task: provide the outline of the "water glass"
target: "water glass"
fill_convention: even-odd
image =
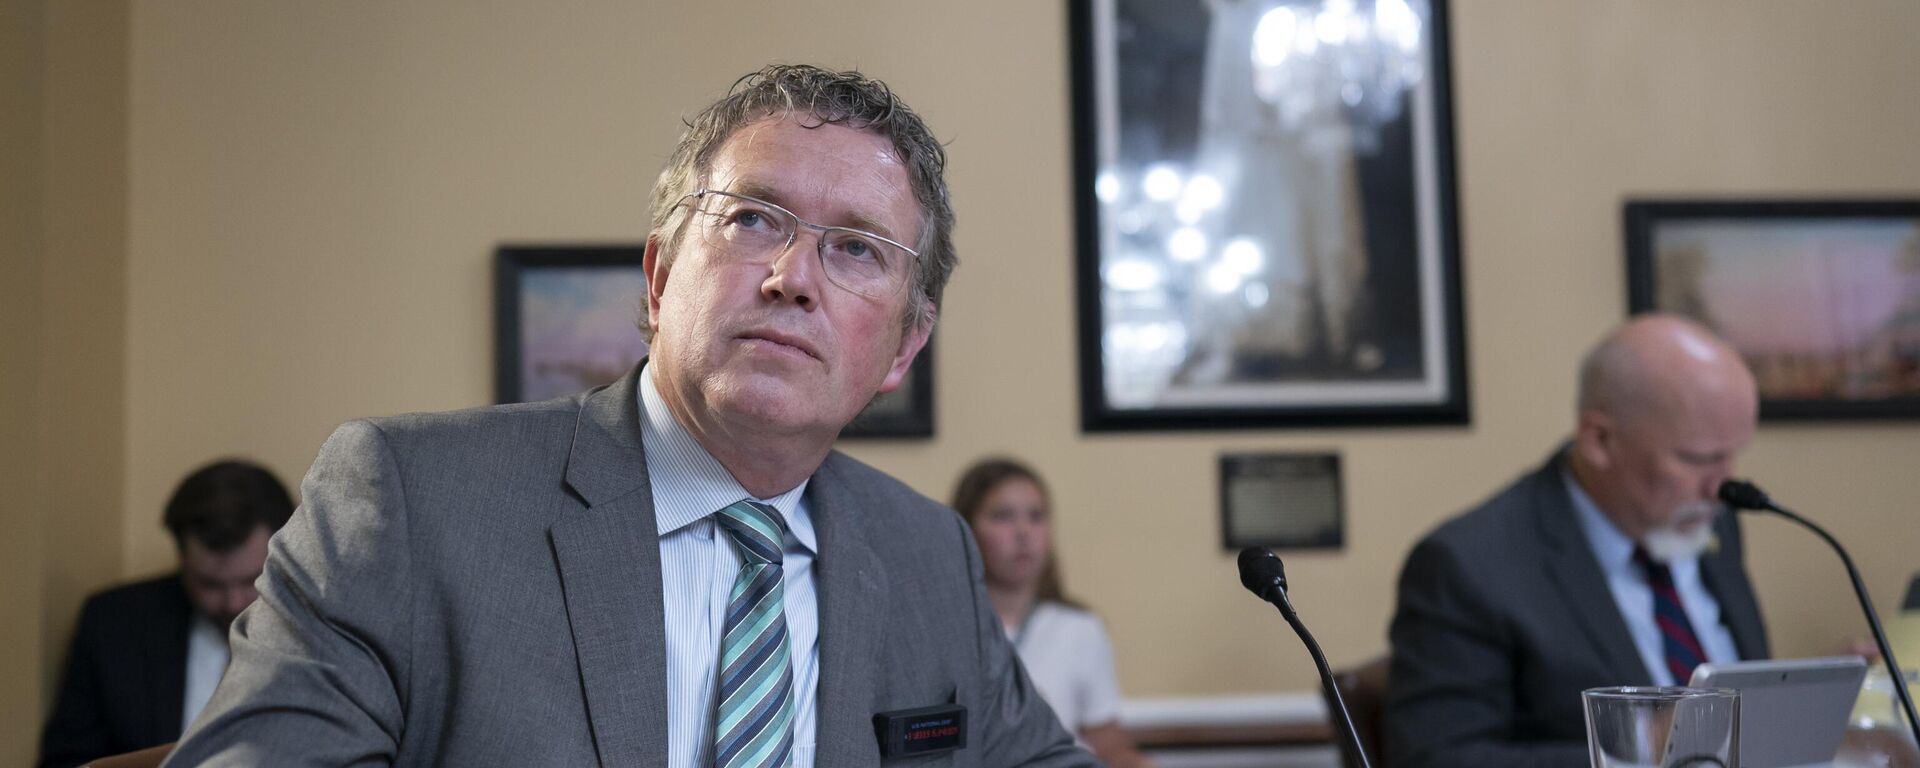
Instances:
[[[1585,707],[1590,758],[1593,768],[1735,768],[1738,764],[1739,720],[1739,695],[1737,690],[1676,687],[1618,687],[1589,689],[1582,694]]]

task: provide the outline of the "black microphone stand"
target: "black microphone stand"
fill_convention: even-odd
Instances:
[[[1257,596],[1275,606],[1307,647],[1314,662],[1324,690],[1334,704],[1328,718],[1362,768],[1371,768],[1370,759],[1353,723],[1346,704],[1320,646],[1299,618],[1288,596],[1283,567],[1276,555],[1264,548],[1252,547],[1242,551],[1238,559],[1242,584]]]
[[[1805,527],[1821,538],[1839,555],[1851,580],[1854,591],[1866,617],[1882,658],[1888,667],[1896,694],[1916,743],[1920,746],[1920,720],[1906,682],[1904,669],[1898,664],[1886,634],[1868,593],[1867,588],[1848,552],[1836,539],[1820,526],[1801,516],[1776,504],[1758,487],[1744,481],[1728,480],[1723,483],[1720,490],[1720,498],[1736,509],[1772,512]]]
[[[1280,590],[1278,599],[1274,604],[1308,649],[1315,664],[1323,686],[1335,704],[1331,719],[1345,742],[1350,745],[1362,768],[1372,768],[1365,747],[1361,743],[1346,704],[1320,646],[1299,618],[1285,590]]]

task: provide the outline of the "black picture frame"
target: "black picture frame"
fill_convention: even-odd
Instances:
[[[1845,420],[1920,419],[1920,199],[1759,200],[1755,199],[1643,199],[1626,201],[1623,211],[1629,314],[1658,311],[1682,314],[1713,330],[1740,352],[1760,384],[1762,420]]]
[[[647,349],[638,329],[646,302],[643,243],[604,243],[600,244],[502,244],[495,250],[494,386],[496,403],[512,403],[562,396],[614,381],[643,359]],[[877,396],[865,411],[841,432],[844,439],[928,438],[934,434],[933,347],[931,340],[915,361],[900,389]]]
[[[1228,265],[1243,239],[1281,253],[1311,227],[1280,228],[1263,222],[1270,199],[1247,180],[1275,178],[1246,170],[1245,161],[1300,153],[1303,143],[1242,143],[1205,137],[1227,123],[1202,120],[1201,100],[1231,89],[1205,90],[1208,34],[1229,40],[1230,24],[1209,31],[1209,9],[1237,5],[1189,0],[1071,0],[1070,6],[1079,381],[1082,429],[1086,432],[1469,424],[1470,412],[1453,142],[1448,0],[1411,0],[1423,12],[1418,57],[1424,75],[1400,95],[1398,116],[1354,128],[1350,154],[1327,153],[1321,163],[1341,168],[1336,177],[1353,180],[1338,218],[1345,230],[1338,252],[1368,277],[1326,289],[1304,286],[1299,269],[1252,250],[1254,269],[1274,265],[1257,279],[1247,278],[1231,302],[1209,298],[1201,283],[1202,267]],[[1225,192],[1235,222],[1213,224],[1222,247],[1193,257],[1156,238],[1187,201],[1159,200],[1160,208],[1103,203],[1133,193],[1154,198],[1149,169],[1162,162],[1237,167],[1243,196]],[[1162,267],[1154,301],[1115,287],[1116,265]],[[1290,323],[1293,347],[1260,331],[1261,323],[1289,312],[1306,319]],[[1233,236],[1240,225],[1275,233],[1278,243]],[[1288,216],[1317,206],[1297,183]],[[1239,301],[1250,307],[1240,320],[1209,321]],[[1182,182],[1190,197],[1201,188],[1197,170]],[[1352,126],[1362,125],[1353,112],[1334,112]]]
[[[1286,453],[1224,453],[1219,458],[1219,490],[1223,549],[1230,552],[1252,547],[1300,550],[1341,550],[1345,543],[1344,490],[1339,453],[1332,452],[1290,452]]]

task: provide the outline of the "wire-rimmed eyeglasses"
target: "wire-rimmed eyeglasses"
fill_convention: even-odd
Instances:
[[[919,252],[885,236],[854,228],[814,224],[803,219],[786,208],[752,196],[714,189],[703,189],[680,199],[695,215],[691,224],[710,246],[735,259],[755,263],[770,262],[792,246],[803,228],[819,232],[816,249],[828,280],[847,291],[870,298],[883,298],[896,294],[907,281],[911,260],[918,258]]]

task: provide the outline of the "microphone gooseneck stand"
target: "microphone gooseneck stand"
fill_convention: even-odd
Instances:
[[[1813,532],[1828,544],[1839,556],[1846,570],[1881,655],[1889,670],[1894,689],[1916,743],[1920,745],[1920,720],[1906,682],[1904,669],[1897,662],[1886,634],[1868,593],[1867,588],[1848,552],[1836,539],[1820,526],[1805,518],[1774,503],[1766,493],[1750,482],[1730,479],[1721,483],[1718,496],[1730,507],[1741,510],[1770,512],[1788,519]]]
[[[1324,690],[1334,705],[1329,717],[1362,768],[1371,768],[1370,760],[1354,726],[1346,704],[1335,681],[1330,667],[1320,646],[1300,619],[1289,598],[1282,564],[1276,555],[1266,549],[1254,547],[1243,550],[1239,558],[1242,583],[1257,596],[1275,606],[1307,647],[1314,662]]]

